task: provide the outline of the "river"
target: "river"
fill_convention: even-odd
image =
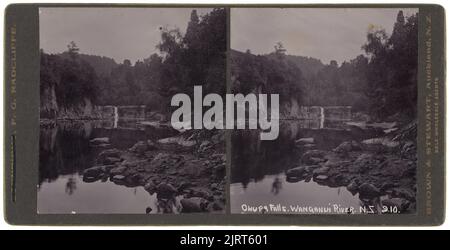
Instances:
[[[333,207],[354,208],[357,213],[364,204],[359,198],[358,194],[353,195],[344,187],[330,187],[323,183],[318,183],[311,179],[299,181],[293,181],[286,178],[285,171],[291,168],[299,166],[299,158],[308,148],[299,148],[294,141],[299,138],[314,138],[314,148],[322,150],[332,150],[344,141],[359,140],[369,138],[374,135],[355,131],[346,126],[346,121],[338,120],[291,120],[280,123],[280,136],[274,141],[260,141],[258,131],[245,130],[233,132],[232,141],[231,185],[230,189],[232,213],[259,213],[263,212],[276,213],[310,213],[294,211],[293,208],[298,206],[316,208]],[[252,210],[248,208],[270,208],[266,211]],[[288,211],[278,211],[277,206],[284,206]],[[326,213],[340,213],[333,210]],[[270,210],[271,205],[275,210]]]
[[[157,204],[156,194],[151,195],[140,186],[134,187],[128,187],[116,184],[107,179],[95,182],[84,182],[82,174],[84,170],[95,165],[95,160],[98,154],[106,148],[93,147],[89,142],[92,138],[105,137],[110,138],[110,144],[108,148],[127,149],[134,145],[137,141],[148,139],[157,139],[166,135],[147,130],[138,125],[139,120],[127,120],[113,121],[83,121],[61,122],[40,127],[40,154],[37,211],[41,214],[112,213],[162,213]]]

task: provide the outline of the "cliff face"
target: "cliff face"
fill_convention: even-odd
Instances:
[[[41,90],[40,101],[40,117],[44,119],[66,119],[70,120],[77,119],[98,119],[102,118],[102,112],[100,112],[99,108],[92,104],[91,100],[87,98],[83,98],[83,100],[69,107],[61,107],[58,105],[55,88],[53,85],[44,88]]]

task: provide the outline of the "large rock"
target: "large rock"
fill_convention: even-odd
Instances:
[[[365,140],[361,142],[362,146],[365,150],[380,152],[381,151],[393,151],[399,148],[401,144],[397,141],[389,140],[391,139],[384,137],[380,137],[382,138],[374,138]]]
[[[286,175],[288,178],[292,178],[297,177],[295,178],[301,177],[306,173],[306,169],[305,166],[298,166],[300,167],[293,168],[286,171]]]
[[[314,177],[313,177],[315,181],[319,181],[318,182],[327,180],[328,178],[328,176],[324,175],[318,175]]]
[[[347,190],[353,194],[355,194],[358,190],[359,186],[355,180],[354,180],[349,183],[351,184],[348,184],[346,188],[347,188]]]
[[[196,142],[193,140],[186,139],[181,136],[177,136],[175,137],[171,137],[158,140],[158,143],[163,144],[175,144],[184,147],[188,147],[188,148],[192,147],[196,145]]]
[[[156,143],[151,140],[147,140],[147,145],[148,145],[147,149],[148,151],[155,150],[158,148]]]
[[[147,142],[143,141],[139,141],[130,148],[129,151],[139,154],[143,154],[148,150],[148,146]]]
[[[387,206],[387,209],[390,211],[394,209],[394,207],[398,209],[398,212],[400,212],[404,211],[408,207],[410,203],[408,200],[401,198],[389,198],[391,199],[386,199],[382,201],[382,205]]]
[[[344,153],[354,151],[361,150],[361,146],[358,142],[354,141],[347,141],[342,143],[332,151],[339,153]]]
[[[313,170],[313,175],[315,176],[322,175],[326,175],[328,173],[329,169],[329,167],[321,167]]]
[[[96,145],[105,144],[109,144],[110,142],[109,138],[107,137],[103,137],[101,138],[95,138],[91,140],[90,141],[91,144]]]
[[[154,194],[157,188],[157,187],[153,181],[151,180],[144,185],[144,189],[152,195],[153,194]]]
[[[177,193],[177,189],[170,184],[166,183],[161,183],[156,187],[157,197],[159,199],[169,199],[175,197],[176,193]]]
[[[94,182],[102,178],[105,173],[105,168],[102,166],[95,166],[84,170],[83,173],[83,181],[86,182]]]
[[[115,175],[111,177],[111,181],[112,181],[117,184],[124,184],[126,179],[126,176],[122,175]]]
[[[364,198],[372,198],[376,197],[380,195],[380,191],[378,188],[371,184],[367,183],[364,183],[360,185],[358,189],[359,189],[359,194]]]
[[[83,172],[83,176],[90,178],[94,178],[99,176],[104,173],[104,169],[103,166],[95,166],[84,170]]]
[[[299,139],[298,139],[294,142],[297,144],[313,144],[314,142],[314,138],[301,138]]]
[[[115,149],[110,149],[102,151],[99,155],[100,160],[101,159],[105,159],[107,157],[111,157],[120,158],[120,152],[119,150],[114,148]]]
[[[303,154],[301,158],[302,162],[308,165],[312,165],[317,163],[317,159],[321,159],[324,158],[327,153],[326,151],[318,150],[308,150]]]
[[[111,176],[120,175],[124,173],[127,169],[127,167],[121,166],[117,166],[119,167],[112,168],[109,173],[110,173]]]
[[[182,212],[187,213],[204,212],[206,211],[208,206],[208,202],[206,199],[199,197],[192,197],[190,198],[185,198],[180,201],[180,202],[182,206]]]
[[[119,158],[115,157],[107,157],[103,160],[103,164],[112,165],[114,164],[123,161]]]

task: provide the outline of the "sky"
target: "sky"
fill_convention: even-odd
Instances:
[[[288,54],[314,57],[326,64],[335,59],[339,64],[344,61],[348,61],[363,53],[361,47],[366,41],[367,32],[371,25],[384,28],[388,34],[392,33],[393,26],[399,9],[374,8],[370,9],[332,8],[303,8],[299,9],[263,8],[248,8],[244,9],[231,9],[231,48],[241,51],[249,49],[254,54],[265,54],[274,51],[274,46],[278,41],[282,42]],[[417,12],[417,9],[402,9],[405,15],[410,15]]]
[[[231,13],[231,48],[242,51],[249,49],[255,54],[263,54],[273,52],[275,43],[281,41],[289,54],[296,55],[309,56],[320,59],[324,64],[336,59],[340,64],[345,60],[350,60],[362,53],[361,47],[366,41],[366,35],[370,25],[382,27],[390,34],[399,9],[384,9],[308,8],[232,8]],[[128,58],[132,62],[146,58],[157,51],[156,46],[160,41],[160,27],[177,28],[185,32],[192,8],[82,8],[60,7],[58,8],[40,8],[40,46],[46,53],[59,53],[65,51],[69,42],[75,41],[82,53],[111,57],[119,63]],[[417,12],[417,9],[403,9],[406,15]],[[200,15],[207,13],[211,9],[197,9]]]
[[[46,53],[59,53],[67,50],[67,45],[73,40],[80,49],[80,53],[90,54],[111,57],[119,63],[125,59],[129,59],[133,62],[147,58],[158,50],[154,47],[160,42],[160,27],[179,28],[184,33],[190,18],[191,8],[77,8],[62,7],[58,8],[40,8],[40,46]],[[210,11],[210,9],[197,9],[200,16]]]

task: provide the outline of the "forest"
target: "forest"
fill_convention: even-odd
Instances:
[[[311,106],[352,106],[353,110],[367,113],[375,120],[388,119],[395,115],[407,120],[413,119],[416,115],[417,105],[417,35],[418,19],[417,14],[405,17],[402,11],[399,11],[392,33],[389,37],[384,29],[372,27],[367,34],[367,42],[361,46],[365,53],[349,61],[345,61],[340,65],[333,60],[326,64],[317,59],[308,57],[289,55],[281,42],[275,45],[273,52],[263,55],[253,55],[249,49],[245,52],[231,51],[233,91],[245,93],[260,91],[267,93],[280,93],[280,102],[288,101],[293,97],[300,105]]]
[[[41,71],[40,76],[41,86],[41,118],[53,118],[58,116],[58,110],[84,106],[87,99],[95,105],[146,105],[149,109],[167,113],[172,95],[180,92],[192,94],[193,85],[203,85],[204,92],[225,93],[226,89],[225,79],[226,65],[226,13],[224,8],[217,8],[204,15],[200,16],[193,10],[185,32],[175,29],[160,28],[161,40],[157,47],[159,52],[151,55],[143,60],[139,60],[133,64],[126,58],[121,64],[108,57],[82,54],[74,41],[67,46],[67,51],[59,54],[49,54],[41,49]]]
[[[222,95],[226,93],[226,9],[217,8],[200,17],[193,9],[186,31],[161,27],[161,41],[157,46],[158,52],[132,64],[129,59],[119,63],[110,58],[79,53],[80,49],[74,41],[70,43],[66,52],[59,54],[51,54],[41,51],[41,117],[55,117],[58,109],[52,108],[51,102],[60,107],[69,107],[78,105],[87,99],[95,105],[145,105],[150,109],[167,114],[171,96],[181,92],[192,95],[193,85],[203,85],[204,93],[218,93]],[[367,42],[361,46],[365,53],[340,65],[333,60],[326,64],[317,59],[308,57],[289,55],[281,43],[276,44],[272,53],[261,55],[254,55],[249,49],[245,52],[231,51],[231,69],[232,91],[245,94],[253,92],[276,93],[280,94],[280,100],[296,99],[300,105],[317,106],[351,105],[356,111],[365,112],[377,121],[400,115],[406,119],[414,119],[417,108],[417,40],[418,15],[405,16],[400,10],[390,36],[381,28],[372,27],[367,34]],[[54,90],[54,94],[49,94],[49,90]]]

